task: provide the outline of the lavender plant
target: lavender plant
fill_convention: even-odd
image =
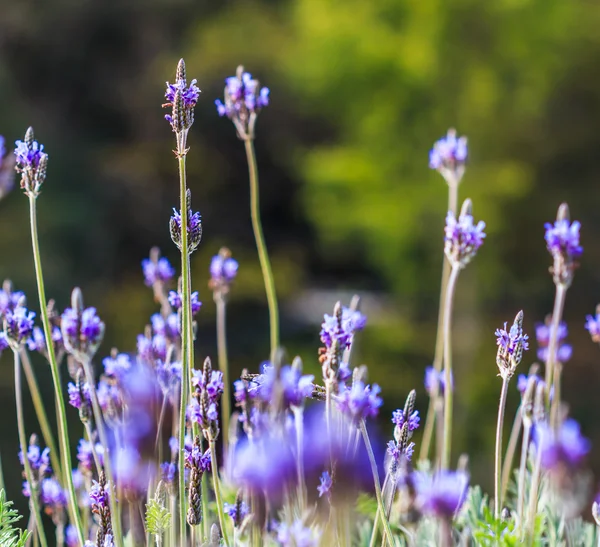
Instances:
[[[496,363],[502,383],[497,421],[493,502],[478,486],[469,487],[468,459],[463,455],[454,464],[451,449],[454,382],[451,321],[457,277],[483,245],[485,223],[473,220],[471,200],[465,200],[457,216],[458,188],[466,170],[467,142],[452,130],[430,152],[430,167],[439,171],[449,186],[449,206],[446,218],[439,328],[433,365],[425,371],[425,389],[430,398],[420,458],[416,461],[414,435],[422,422],[415,389],[408,389],[405,404],[393,412],[385,451],[369,424],[381,411],[384,389],[368,380],[368,367],[352,363],[355,340],[368,323],[356,297],[348,308],[338,302],[324,318],[309,375],[298,356],[289,365],[280,346],[277,300],[259,214],[257,166],[253,148],[257,113],[269,103],[269,92],[241,68],[226,83],[224,102],[216,101],[219,115],[229,117],[245,145],[249,164],[252,222],[266,290],[270,319],[270,347],[261,366],[230,382],[227,349],[226,307],[239,266],[225,247],[211,260],[208,285],[217,309],[218,371],[208,355],[196,369],[194,318],[202,309],[199,293],[191,289],[190,254],[201,249],[202,225],[200,213],[193,211],[185,174],[189,132],[200,92],[194,79],[188,84],[183,59],[177,66],[175,83],[166,83],[166,119],[175,134],[181,200],[169,223],[170,234],[180,254],[180,278],[168,258],[155,247],[142,262],[142,274],[158,308],[138,336],[132,352],[102,349],[105,326],[94,307],[85,307],[82,292],[75,287],[69,306],[60,315],[54,302],[46,300],[37,228],[37,202],[45,182],[49,156],[29,128],[23,141],[17,141],[14,156],[22,190],[29,199],[32,243],[42,327],[35,326],[36,314],[27,309],[25,296],[6,281],[0,293],[0,349],[13,353],[20,456],[30,515],[26,533],[12,528],[16,517],[0,489],[0,545],[23,547],[32,537],[41,547],[210,546],[272,546],[298,547],[335,546],[584,545],[600,542],[598,501],[591,506],[595,524],[580,519],[588,501],[590,478],[584,463],[591,446],[561,400],[561,374],[572,353],[561,311],[582,249],[579,243],[580,223],[570,221],[567,205],[560,205],[556,223],[546,225],[546,243],[553,260],[551,271],[556,290],[554,313],[536,327],[537,357],[546,367],[544,380],[536,363],[516,379],[521,398],[505,453],[503,439],[509,382],[526,356],[530,339],[523,329],[523,311],[496,332]],[[52,431],[28,352],[39,352],[51,367],[56,401],[57,432]],[[43,439],[24,430],[22,370],[26,376]],[[70,452],[65,399],[77,410],[82,435],[74,461]],[[600,342],[599,310],[585,323],[594,342]],[[70,377],[65,394],[60,372],[64,367]],[[8,161],[0,148],[0,177]],[[436,457],[428,459],[435,429]],[[494,374],[490,342],[489,381]],[[45,537],[51,521],[55,538]],[[216,444],[224,445],[221,458]]]

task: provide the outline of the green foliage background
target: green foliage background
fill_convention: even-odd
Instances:
[[[543,223],[552,219],[561,200],[570,202],[573,217],[582,221],[583,261],[567,300],[566,313],[575,355],[565,370],[564,394],[586,434],[600,446],[597,393],[600,382],[600,354],[583,329],[584,318],[600,300],[599,196],[600,76],[598,69],[600,8],[596,2],[552,0],[375,0],[225,0],[217,2],[183,0],[107,1],[54,0],[45,3],[0,1],[0,132],[12,142],[31,124],[50,155],[49,177],[40,202],[41,237],[49,292],[65,308],[72,285],[82,286],[88,304],[97,306],[108,327],[102,357],[114,346],[130,352],[154,308],[150,291],[143,285],[138,263],[156,243],[176,263],[177,255],[168,235],[168,219],[178,192],[172,135],[160,109],[164,81],[172,77],[179,56],[186,58],[189,75],[198,78],[202,94],[190,139],[189,176],[194,202],[204,217],[205,241],[193,259],[193,282],[205,303],[199,319],[198,354],[215,354],[214,306],[206,286],[209,258],[225,243],[242,264],[228,315],[234,369],[255,369],[268,352],[267,309],[250,227],[245,157],[230,123],[217,117],[212,101],[222,94],[223,79],[241,62],[272,90],[272,105],[259,116],[257,145],[265,226],[283,309],[283,339],[291,357],[299,352],[309,370],[315,371],[320,316],[332,308],[338,291],[363,293],[370,324],[360,339],[357,359],[370,365],[371,379],[382,384],[386,404],[381,423],[384,436],[392,433],[386,418],[413,386],[419,390],[418,408],[425,410],[422,375],[433,356],[447,188],[438,174],[427,170],[427,151],[450,125],[469,136],[471,161],[459,194],[473,198],[475,218],[486,220],[489,235],[478,257],[460,278],[454,319],[458,433],[455,452],[469,451],[474,479],[491,484],[493,432],[500,384],[495,367],[494,329],[524,308],[528,333],[552,308],[553,290],[543,238]],[[25,199],[16,191],[0,204],[0,274],[33,295],[33,278]],[[6,469],[15,469],[17,444],[14,420],[0,421],[0,447]],[[0,375],[3,413],[13,416],[12,375],[7,361]],[[6,473],[9,496],[15,499],[19,481],[14,473]],[[300,313],[300,305],[318,288],[317,305]],[[600,471],[600,449],[595,447],[590,464]],[[508,408],[515,410],[518,395],[512,390]],[[535,359],[534,350],[524,359],[523,370]],[[39,361],[42,382],[50,374]],[[52,405],[48,381],[47,402]]]

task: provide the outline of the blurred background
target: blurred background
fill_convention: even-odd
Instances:
[[[524,309],[526,331],[534,338],[534,325],[551,312],[554,294],[542,224],[552,220],[561,201],[569,201],[572,217],[582,222],[583,259],[567,298],[565,314],[575,352],[564,370],[564,398],[595,446],[588,463],[600,477],[600,351],[584,329],[585,316],[600,302],[600,192],[600,71],[600,6],[591,0],[451,0],[223,0],[219,2],[183,0],[116,1],[68,0],[0,2],[0,131],[11,144],[32,124],[50,156],[48,178],[38,205],[47,292],[64,309],[73,286],[81,286],[87,305],[95,305],[108,326],[99,359],[115,347],[130,352],[156,306],[141,274],[140,263],[154,244],[177,266],[178,254],[167,231],[171,210],[179,200],[173,135],[161,109],[165,80],[173,80],[177,59],[185,57],[189,78],[197,78],[202,92],[189,138],[188,180],[195,208],[203,215],[204,241],[192,258],[193,284],[204,304],[199,316],[198,356],[215,354],[215,306],[207,287],[209,260],[225,244],[241,263],[228,314],[230,359],[235,374],[245,367],[255,371],[268,354],[268,312],[251,229],[245,153],[230,121],[218,117],[213,100],[222,96],[224,81],[241,63],[271,90],[271,105],[259,115],[256,146],[260,171],[263,221],[282,310],[282,339],[290,357],[301,355],[307,371],[318,373],[319,324],[336,302],[360,293],[369,324],[358,340],[355,364],[368,363],[371,381],[381,383],[385,402],[380,421],[382,437],[391,436],[390,416],[413,387],[419,391],[418,407],[424,414],[428,401],[422,386],[425,367],[432,363],[438,305],[447,187],[439,174],[428,169],[428,149],[451,126],[470,139],[470,162],[460,190],[460,199],[473,198],[475,218],[486,220],[488,236],[477,258],[459,278],[454,316],[457,432],[454,461],[463,450],[470,453],[473,479],[491,488],[493,441],[499,391],[494,330]],[[37,310],[26,198],[16,189],[0,203],[0,278],[11,278]],[[23,506],[17,469],[17,444],[11,359],[7,353],[0,363],[0,447],[10,496]],[[49,370],[39,358],[35,362],[49,409],[53,405]],[[507,422],[511,422],[519,399],[514,382],[510,392]],[[521,365],[523,373],[536,358],[534,343]],[[69,409],[75,444],[79,430],[77,414]],[[31,432],[36,427],[32,407],[27,408]]]

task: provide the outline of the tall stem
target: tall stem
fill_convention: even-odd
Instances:
[[[450,264],[443,253],[443,268],[441,281],[437,328],[433,366],[436,371],[441,371],[443,359],[443,353],[444,341],[443,336],[444,314],[444,306],[448,281],[450,276],[451,268]],[[434,428],[434,423],[436,419],[435,402],[436,396],[430,398],[420,451],[420,460],[428,460],[429,454]],[[448,184],[448,211],[452,212],[456,215],[458,196],[458,184]]]
[[[78,540],[82,546],[85,542],[82,520],[77,502],[77,497],[73,482],[71,470],[71,455],[69,441],[65,406],[58,365],[55,353],[51,327],[49,319],[42,268],[37,225],[36,197],[29,195],[31,237],[40,309],[43,326],[57,405],[57,419],[60,425],[59,430],[59,438],[62,460],[62,466],[66,480],[71,517],[77,532]]]
[[[216,450],[216,442],[211,438],[209,442],[211,457],[211,465],[216,504],[220,527],[223,540],[225,547],[229,547],[229,542],[223,505],[220,489],[220,481],[218,472],[218,468]]]
[[[263,234],[260,214],[259,191],[258,173],[253,140],[247,137],[244,141],[249,171],[250,185],[251,215],[252,224],[265,286],[270,318],[270,336],[271,358],[274,358],[276,350],[279,346],[279,325],[278,306],[274,280],[270,262]]]
[[[303,409],[300,407],[293,407],[293,413],[295,422],[297,451],[297,470],[298,490],[299,504],[302,513],[305,509],[307,501],[305,480],[304,475],[304,430]]]
[[[535,523],[537,511],[539,483],[541,471],[541,462],[542,450],[541,451],[538,446],[535,463],[532,474],[531,486],[529,492],[528,526],[530,538],[533,540],[535,532]]]
[[[178,472],[179,501],[180,507],[179,515],[180,533],[180,544],[184,546],[187,542],[186,538],[187,530],[185,503],[186,498],[185,483],[185,475],[183,471],[185,467],[184,453],[186,426],[186,413],[189,390],[188,380],[190,373],[190,347],[192,343],[188,326],[191,322],[191,305],[189,259],[188,230],[187,188],[186,181],[186,157],[184,149],[179,150],[178,160],[180,184],[181,243],[182,302],[182,321],[181,332],[182,348],[181,352],[182,362],[182,379],[180,393],[180,403]]]
[[[445,470],[449,468],[451,453],[451,442],[452,428],[453,396],[452,365],[451,336],[451,324],[453,301],[456,283],[461,268],[457,265],[453,265],[448,282],[446,293],[446,300],[444,306],[444,325],[443,329],[444,337],[444,369],[445,377],[444,400],[445,404],[444,409],[444,435],[443,448],[441,462],[441,468]]]
[[[549,343],[546,364],[545,380],[548,387],[548,405],[552,404],[550,413],[551,423],[555,428],[559,425],[556,423],[558,408],[561,402],[555,393],[550,404],[550,394],[551,388],[554,384],[554,370],[557,356],[558,334],[558,330],[562,317],[566,295],[567,287],[563,284],[558,283],[556,287],[554,306],[552,317]]]
[[[514,420],[508,445],[503,464],[502,475],[502,483],[501,496],[503,499],[506,493],[512,469],[512,465],[517,446],[522,424],[522,417],[521,406],[519,406]]]
[[[502,438],[504,418],[509,379],[507,378],[503,378],[499,407],[497,424],[496,437],[495,466],[495,515],[496,519],[500,518],[502,506],[502,481],[501,466],[502,444]]]
[[[40,542],[42,547],[47,547],[47,541],[45,535],[43,523],[41,519],[41,514],[38,496],[38,485],[34,483],[33,477],[30,464],[28,457],[28,445],[25,431],[25,427],[23,413],[23,403],[21,378],[19,352],[13,349],[14,360],[15,394],[16,400],[17,422],[20,447],[23,457],[23,461],[26,478],[28,482],[30,491],[30,501],[36,525],[37,532],[39,536]]]
[[[388,520],[385,515],[385,509],[382,494],[377,465],[366,427],[365,421],[361,419],[360,427],[364,442],[368,455],[374,480],[375,490],[379,513],[381,522],[383,523],[384,533],[390,546],[394,547],[394,540]]]
[[[61,483],[64,483],[60,461],[59,454],[56,448],[53,435],[48,420],[36,378],[26,349],[22,347],[19,351],[21,361],[37,417],[45,444],[50,450],[50,456],[52,467]]]
[[[520,525],[524,530],[525,514],[525,475],[528,456],[531,425],[528,420],[524,426],[523,438],[521,450],[521,456],[519,472],[518,492],[517,511],[519,518]]]
[[[221,399],[222,427],[223,454],[226,455],[227,451],[229,436],[229,421],[231,412],[230,387],[228,368],[227,339],[226,336],[226,301],[222,295],[216,293],[215,298],[217,313],[217,336],[218,362],[219,368],[223,376],[223,393]]]

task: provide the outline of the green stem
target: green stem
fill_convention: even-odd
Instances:
[[[51,465],[61,483],[65,483],[60,462],[59,454],[57,450],[39,389],[35,374],[32,367],[27,351],[24,347],[19,350],[21,361],[32,399],[37,418],[41,429],[43,439],[46,445],[50,450]]]
[[[505,497],[512,469],[512,465],[517,446],[522,424],[522,417],[521,406],[519,406],[516,413],[512,428],[506,453],[503,464],[501,498]]]
[[[227,451],[229,436],[229,422],[231,411],[230,388],[228,369],[227,338],[226,337],[226,302],[224,296],[216,292],[215,298],[217,313],[217,337],[218,359],[218,365],[223,377],[223,393],[221,397],[222,428],[223,454],[226,455]]]
[[[218,472],[218,468],[216,450],[216,444],[214,439],[210,438],[209,442],[211,457],[211,464],[214,490],[221,533],[225,547],[229,547],[229,542],[223,505],[220,489],[220,481]]]
[[[378,512],[383,525],[385,535],[390,546],[394,547],[394,540],[388,520],[385,516],[385,511],[377,467],[377,465],[366,427],[366,424],[363,418],[360,423],[360,427],[364,442],[368,455],[374,480],[375,490],[378,507]]]
[[[497,424],[496,437],[495,466],[495,515],[496,519],[500,518],[502,507],[502,481],[501,466],[502,444],[502,439],[504,416],[509,380],[508,378],[503,378],[499,407]]]
[[[202,517],[203,539],[206,540],[210,537],[210,531],[209,510],[208,503],[209,499],[208,494],[208,478],[206,473],[204,473],[201,480],[201,493],[202,497],[201,501],[202,507]]]
[[[444,409],[444,431],[443,448],[441,462],[441,467],[444,471],[449,468],[451,453],[451,442],[452,428],[453,396],[452,363],[451,338],[451,325],[453,301],[456,283],[461,268],[455,264],[452,268],[447,287],[444,309],[444,325],[443,329],[444,337],[444,370],[445,376],[444,399],[445,404]]]
[[[57,417],[60,433],[59,437],[62,460],[62,466],[66,480],[70,510],[73,521],[72,523],[76,529],[79,542],[83,545],[85,541],[83,530],[83,525],[77,502],[78,498],[74,487],[71,470],[71,458],[64,398],[60,380],[60,375],[52,338],[52,332],[48,312],[42,268],[37,225],[36,197],[29,195],[30,211],[30,222],[33,254],[40,308],[40,313],[42,320],[47,350],[53,381],[58,413]]]
[[[188,220],[186,174],[185,165],[186,161],[185,146],[179,150],[178,159],[180,186],[181,241],[182,299],[182,326],[181,330],[182,348],[182,379],[180,393],[179,448],[178,462],[179,476],[178,484],[179,488],[179,499],[180,509],[179,514],[180,536],[179,540],[181,545],[186,545],[187,527],[185,505],[186,496],[185,485],[185,477],[183,471],[185,467],[184,453],[186,426],[186,413],[189,390],[188,380],[190,373],[190,348],[192,344],[188,325],[191,321],[190,283],[188,233]]]
[[[262,272],[264,280],[270,318],[270,334],[271,358],[275,358],[275,353],[279,346],[279,327],[278,306],[274,280],[269,258],[263,234],[260,216],[259,191],[258,173],[253,140],[247,137],[244,141],[249,171],[251,208],[251,215],[253,230],[256,242]]]
[[[525,478],[528,455],[529,443],[531,429],[531,425],[528,420],[524,426],[523,438],[521,450],[521,456],[519,474],[518,491],[517,514],[519,518],[519,524],[523,530],[524,529],[525,515]]]
[[[177,506],[177,497],[174,495],[170,495],[170,506],[171,520],[171,524],[169,528],[169,547],[176,547],[177,543],[176,539],[177,527],[177,520],[176,516]]]
[[[538,449],[534,466],[532,473],[531,486],[529,492],[528,524],[529,532],[529,536],[533,543],[535,532],[535,523],[537,512],[539,483],[541,471],[541,462],[542,450]]]
[[[558,427],[557,421],[560,401],[555,392],[551,402],[550,397],[551,388],[554,384],[555,369],[558,341],[558,330],[563,312],[567,288],[564,284],[556,284],[555,298],[551,324],[550,336],[546,363],[545,380],[548,387],[547,394],[547,403],[549,408],[551,404],[550,415],[550,423],[554,428]]]
[[[444,315],[444,305],[446,297],[447,286],[450,275],[451,269],[450,263],[443,253],[444,257],[440,291],[436,340],[433,365],[434,369],[438,372],[442,370],[444,341],[443,335]],[[437,394],[430,398],[420,451],[420,460],[425,460],[429,459],[429,453],[434,430],[434,423],[436,419],[435,402]],[[458,195],[458,184],[449,184],[448,199],[448,210],[456,214]]]
[[[42,547],[47,547],[47,541],[45,535],[41,514],[38,496],[38,485],[34,482],[29,460],[28,459],[28,445],[25,432],[25,427],[23,413],[23,402],[20,367],[19,352],[13,349],[14,359],[15,391],[17,418],[19,441],[22,454],[26,478],[30,489],[30,500],[38,534]]]
[[[307,499],[306,488],[304,474],[304,450],[304,436],[303,409],[300,407],[293,407],[293,413],[295,422],[297,450],[296,448],[297,464],[298,496],[300,509],[303,513],[306,507]]]

